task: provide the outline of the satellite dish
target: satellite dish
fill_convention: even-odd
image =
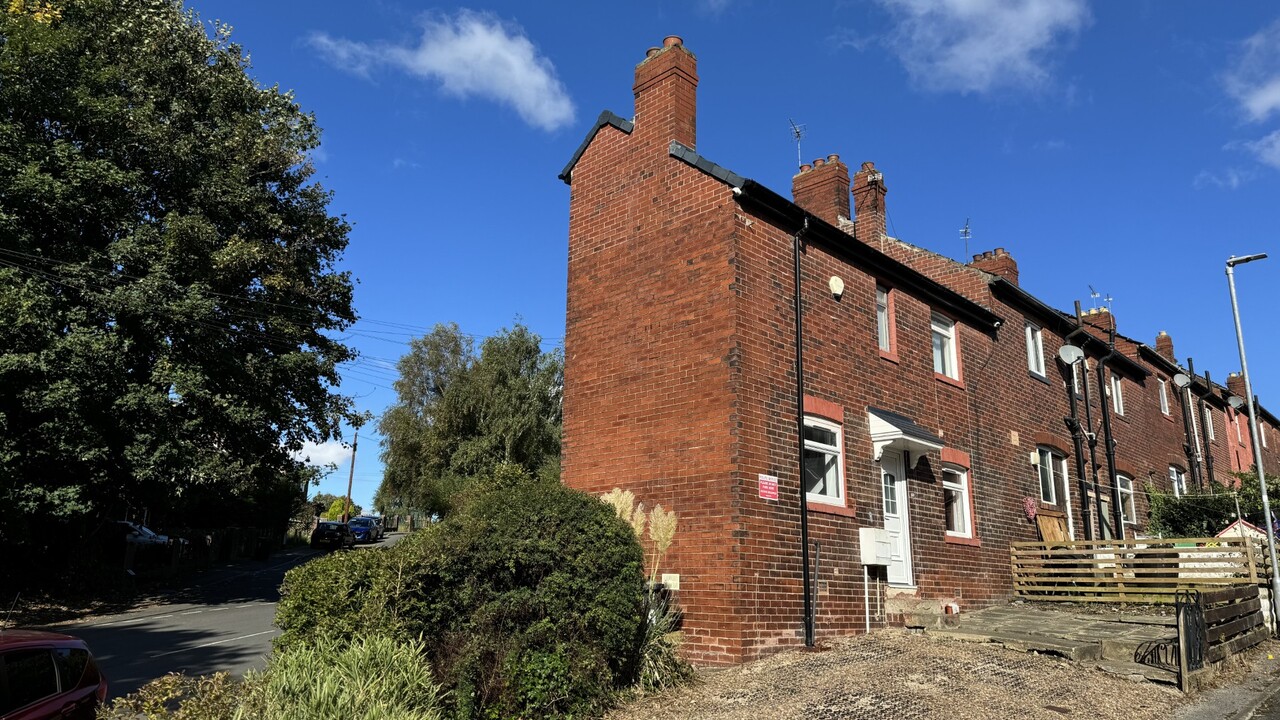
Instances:
[[[1245,403],[1244,399],[1234,395],[1228,397],[1228,402],[1232,407],[1238,411],[1244,407]]]
[[[1078,346],[1068,344],[1062,346],[1058,352],[1058,357],[1065,363],[1069,365],[1073,365],[1083,359],[1084,355],[1083,351]]]
[[[1176,386],[1180,388],[1186,388],[1191,384],[1191,380],[1189,376],[1183,373],[1179,373],[1173,376],[1173,381]]]

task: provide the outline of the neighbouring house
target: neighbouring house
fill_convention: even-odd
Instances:
[[[677,37],[669,37],[636,67],[634,118],[603,113],[561,175],[571,189],[568,270],[562,476],[567,485],[598,494],[619,486],[679,512],[678,538],[663,565],[685,611],[686,651],[700,664],[732,664],[804,642],[802,517],[806,517],[814,624],[818,638],[893,624],[910,610],[961,611],[1001,602],[1011,596],[1009,543],[1037,538],[1036,514],[1055,513],[1070,538],[1133,536],[1143,531],[1147,486],[1182,493],[1231,482],[1231,471],[1251,466],[1247,427],[1227,403],[1227,389],[1177,363],[1169,335],[1159,334],[1153,348],[1119,334],[1108,310],[1062,313],[1020,287],[1017,262],[1002,248],[960,263],[886,235],[887,178],[869,161],[853,172],[834,154],[800,167],[789,199],[698,154],[696,147],[696,58]],[[1277,461],[1276,417],[1260,411],[1271,435],[1266,463]],[[1104,450],[1103,413],[1117,443],[1113,461]],[[1071,366],[1057,359],[1065,344],[1083,358]],[[1096,454],[1088,453],[1086,409],[1097,439]],[[795,285],[798,266],[801,308],[798,331]],[[1073,404],[1082,430],[1073,435]]]

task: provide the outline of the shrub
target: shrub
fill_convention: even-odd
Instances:
[[[678,654],[683,635],[679,632],[681,613],[671,602],[665,592],[651,585],[646,594],[646,621],[643,625],[637,654],[639,665],[638,688],[643,691],[663,690],[683,684],[694,677],[693,667]]]
[[[399,643],[387,637],[374,635],[347,643],[328,639],[309,645],[299,645],[276,654],[263,673],[252,673],[239,683],[224,673],[195,677],[172,674],[151,682],[129,697],[118,699],[98,713],[99,720],[326,720],[440,720],[440,690],[423,658],[422,642]]]
[[[235,716],[236,720],[267,718],[283,720],[439,720],[442,716],[440,710],[440,689],[423,657],[424,647],[420,641],[401,643],[384,636],[374,635],[357,639],[349,643],[324,638],[313,645],[301,645],[278,653],[270,662],[266,671],[246,678],[247,690]]]
[[[634,533],[598,500],[554,483],[529,482],[512,485],[478,486],[446,520],[384,552],[358,553],[382,556],[374,565],[357,567],[342,554],[315,569],[307,565],[289,572],[276,622],[284,631],[278,646],[284,648],[376,630],[404,639],[422,637],[426,653],[458,718],[582,716],[594,714],[608,705],[615,690],[632,685],[637,673],[636,649],[643,616],[643,555]]]

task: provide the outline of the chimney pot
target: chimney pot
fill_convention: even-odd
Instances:
[[[683,42],[681,37],[675,35],[671,35],[664,38],[663,45],[665,47],[681,46]]]
[[[662,48],[654,46],[648,49],[646,53],[646,58],[650,58],[657,54],[657,53],[661,52]]]
[[[810,164],[802,164],[800,167],[800,172],[802,173],[807,172],[813,168]]]
[[[822,158],[817,158],[812,163],[815,168],[823,166],[825,164],[825,160]]]
[[[827,161],[834,164],[839,161],[839,155],[834,153],[827,156]]]
[[[1005,248],[999,247],[1001,248],[996,248],[995,253],[996,256],[1006,256],[1007,254]]]

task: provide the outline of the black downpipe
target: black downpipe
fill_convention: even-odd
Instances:
[[[1088,443],[1091,484],[1094,491],[1094,508],[1098,522],[1098,539],[1103,539],[1104,531],[1103,527],[1104,519],[1102,489],[1098,481],[1098,471],[1099,465],[1096,454],[1097,438],[1092,419],[1092,405],[1087,355],[1082,361],[1084,370],[1080,375],[1084,396],[1085,426],[1084,437]],[[1075,312],[1077,329],[1066,336],[1068,340],[1078,332],[1084,332],[1080,301],[1075,301]],[[1082,505],[1088,505],[1087,496],[1082,498]],[[1105,393],[1102,393],[1102,402],[1105,403]]]
[[[1205,488],[1198,455],[1196,451],[1196,439],[1192,420],[1191,393],[1191,386],[1189,382],[1186,388],[1179,388],[1179,403],[1182,409],[1185,443],[1184,448],[1190,470],[1197,489],[1203,492]]]
[[[1105,391],[1106,385],[1106,378],[1104,372],[1107,362],[1115,355],[1114,342],[1114,330],[1111,330],[1109,340],[1110,353],[1098,361],[1097,376],[1100,389],[1100,402],[1104,440],[1104,448],[1108,465],[1116,523],[1115,528],[1119,540],[1125,540],[1124,521],[1124,511],[1118,484],[1118,476],[1115,464],[1115,443],[1112,432],[1108,399]]]
[[[1084,454],[1084,432],[1078,416],[1077,400],[1073,382],[1066,382],[1066,390],[1069,397],[1070,417],[1066,418],[1066,423],[1071,433],[1076,460],[1078,489],[1083,513],[1082,520],[1086,540],[1093,540],[1091,513],[1088,502],[1086,472]],[[1075,373],[1075,365],[1063,363],[1069,373]],[[1078,362],[1084,362],[1083,358]]]
[[[804,436],[804,406],[803,325],[801,283],[801,257],[803,250],[803,235],[807,233],[809,224],[806,216],[803,225],[794,237],[794,307],[796,322],[795,326],[797,429],[798,449],[800,521],[802,553],[803,613],[805,647],[814,647],[814,623],[809,560],[809,541],[804,453],[805,449]]]
[[[1211,492],[1216,489],[1216,481],[1214,469],[1214,461],[1209,434],[1210,430],[1205,420],[1205,403],[1203,397],[1200,397],[1198,405],[1201,421],[1202,440],[1204,449],[1205,467]],[[1205,376],[1206,387],[1212,391],[1213,385],[1207,370]],[[1189,362],[1189,369],[1194,373],[1193,367]],[[1212,422],[1212,413],[1208,422]]]

